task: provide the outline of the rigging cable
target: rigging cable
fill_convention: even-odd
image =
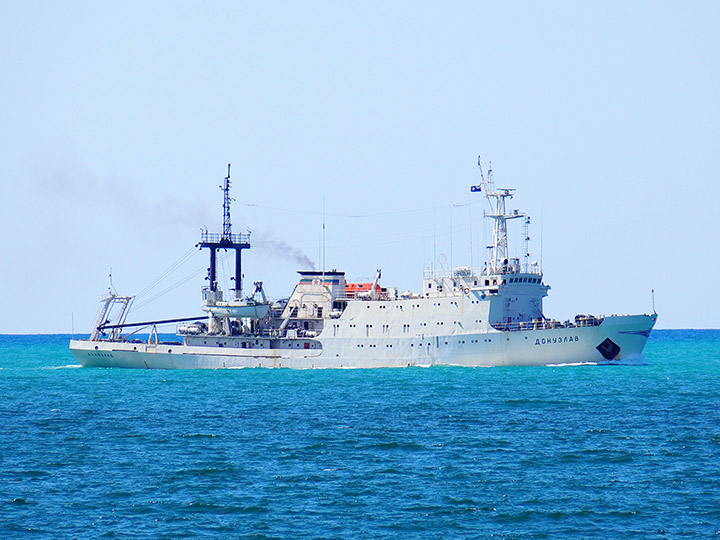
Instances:
[[[140,304],[135,306],[136,310],[141,308],[156,300],[161,297],[200,275],[207,270],[207,266],[204,263],[202,266],[180,280],[160,291]],[[226,258],[227,254],[223,253],[219,257],[221,261]]]
[[[141,298],[148,293],[186,262],[196,251],[195,246],[185,253],[177,260],[172,264],[136,295],[136,300]]]

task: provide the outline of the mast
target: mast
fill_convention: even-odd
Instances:
[[[485,211],[484,216],[493,219],[493,236],[492,243],[489,247],[491,251],[489,265],[486,271],[487,274],[501,274],[511,272],[511,267],[508,252],[507,225],[508,220],[528,217],[524,214],[515,209],[509,214],[506,209],[506,199],[512,199],[515,189],[505,188],[495,188],[491,163],[488,172],[487,180],[482,172],[481,158],[478,155],[478,165],[481,176],[481,185],[471,186],[471,192],[483,192],[490,206],[490,212]]]
[[[223,210],[223,233],[222,238],[226,240],[231,240],[232,233],[231,229],[232,229],[230,214],[230,204],[232,200],[229,195],[230,185],[230,164],[228,164],[228,173],[224,180],[224,185],[220,187],[224,191]]]
[[[529,230],[529,226],[531,222],[530,216],[526,215],[523,224],[523,242],[524,246],[523,255],[523,272],[530,272],[529,263],[529,259],[530,255],[529,246],[530,239]]]
[[[250,233],[244,234],[232,234],[232,227],[230,215],[230,207],[232,199],[229,194],[230,186],[230,164],[228,164],[228,173],[221,188],[224,194],[223,203],[223,234],[210,233],[206,230],[202,231],[201,240],[197,246],[210,249],[210,266],[208,270],[209,290],[214,292],[218,290],[216,275],[216,250],[221,249],[235,249],[235,298],[242,298],[242,268],[241,261],[242,249],[250,249]]]

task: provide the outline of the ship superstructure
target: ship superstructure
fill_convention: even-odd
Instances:
[[[446,273],[426,272],[420,291],[415,292],[382,286],[380,268],[371,283],[349,283],[341,271],[299,271],[300,279],[288,299],[270,303],[265,295],[261,282],[255,282],[252,294],[242,296],[241,252],[250,248],[250,235],[233,235],[230,220],[230,171],[224,181],[223,234],[203,233],[198,247],[210,250],[209,284],[202,291],[202,307],[207,316],[140,323],[125,323],[132,298],[109,294],[90,340],[71,340],[70,348],[81,364],[91,366],[157,368],[229,368],[236,367],[359,368],[447,365],[479,366],[614,362],[641,354],[658,315],[654,314],[599,317],[580,315],[562,322],[545,317],[542,300],[549,293],[539,264],[529,262],[528,235],[529,216],[516,210],[506,210],[515,190],[495,187],[492,168],[485,177],[479,160],[481,183],[470,190],[482,194],[490,205],[485,217],[493,222],[489,259],[480,272],[463,266]],[[215,254],[218,249],[236,250],[234,299],[224,299],[215,276]],[[524,244],[523,260],[508,255],[508,221],[522,220]],[[181,341],[162,343],[155,328],[160,322],[178,322],[177,334]],[[149,340],[137,340],[121,334],[123,328],[151,327]],[[118,318],[112,324],[107,314],[120,307]]]

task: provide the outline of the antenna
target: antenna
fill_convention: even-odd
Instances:
[[[655,302],[654,287],[651,291],[652,304],[653,314],[655,314],[657,313],[655,307]]]
[[[453,206],[455,206],[451,204],[450,211],[450,272],[454,271],[453,270]]]
[[[436,252],[436,205],[434,205],[433,210],[433,257],[432,272],[434,278],[435,276],[435,272],[437,259]]]
[[[543,235],[544,217],[544,197],[541,197],[541,209],[540,232],[540,271],[542,275],[543,269],[543,239],[544,233]]]
[[[473,238],[472,215],[472,205],[471,201],[468,201],[468,218],[470,242],[470,264],[471,270],[474,266],[473,255]]]
[[[228,163],[228,173],[224,180],[224,185],[220,187],[224,191],[223,214],[224,218],[223,225],[223,238],[230,241],[232,237],[230,211],[230,204],[232,200],[229,194],[230,186],[230,163]]]
[[[529,272],[529,267],[528,265],[530,253],[529,250],[529,243],[530,239],[529,232],[529,225],[531,221],[530,216],[525,216],[525,219],[523,223],[523,230],[524,252],[523,256],[524,258],[524,262],[523,264],[525,272]]]

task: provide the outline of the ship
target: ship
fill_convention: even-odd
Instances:
[[[528,234],[529,215],[506,207],[516,189],[496,188],[491,165],[485,175],[479,157],[480,183],[469,190],[485,197],[488,207],[483,216],[493,224],[488,259],[482,268],[457,267],[448,272],[425,271],[420,292],[381,285],[382,271],[378,268],[371,283],[348,283],[344,271],[301,270],[292,294],[284,300],[269,301],[261,282],[255,282],[251,295],[242,294],[242,251],[251,247],[249,234],[233,234],[230,216],[230,165],[223,184],[223,233],[202,232],[197,248],[209,250],[208,283],[201,289],[203,316],[127,323],[134,297],[119,295],[112,288],[103,300],[96,323],[88,339],[71,339],[70,350],[81,366],[154,369],[291,368],[295,369],[460,366],[472,367],[614,364],[642,359],[642,352],[658,317],[654,308],[651,314],[595,316],[580,314],[562,322],[545,316],[542,303],[550,288],[538,263],[529,261]],[[216,272],[218,250],[235,251],[235,288],[225,292],[219,287]],[[521,220],[525,241],[523,258],[508,254],[508,222]],[[163,339],[157,329],[159,325],[177,323],[174,340]],[[146,338],[138,339],[139,328],[150,329]]]

